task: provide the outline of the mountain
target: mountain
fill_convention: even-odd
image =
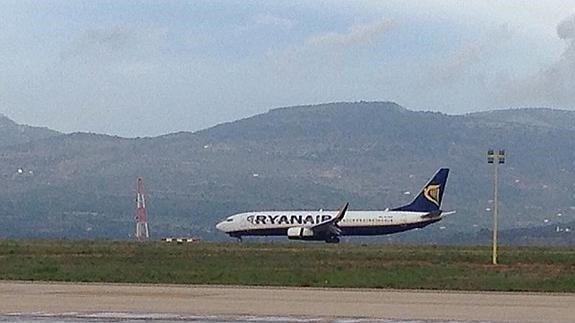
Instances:
[[[505,148],[508,154],[507,163],[500,168],[500,195],[501,227],[505,229],[575,221],[575,131],[564,121],[575,117],[575,112],[542,109],[512,110],[477,114],[453,115],[431,112],[410,111],[392,102],[358,102],[325,104],[274,109],[266,113],[192,133],[184,132],[157,137],[132,139],[81,133],[46,137],[13,145],[0,145],[0,196],[0,236],[31,236],[77,238],[127,238],[133,230],[134,203],[136,176],[143,176],[148,195],[148,208],[151,232],[156,238],[169,235],[196,235],[209,239],[226,237],[213,231],[215,222],[232,213],[255,209],[334,209],[349,200],[352,209],[381,209],[407,203],[438,167],[451,167],[443,208],[458,211],[439,224],[417,233],[405,233],[392,239],[408,239],[421,236],[436,238],[457,233],[464,240],[491,225],[492,179],[492,168],[485,162],[488,148]],[[552,116],[526,119],[525,115]],[[538,118],[546,123],[535,124]]]
[[[490,111],[480,112],[469,114],[474,118],[479,118],[484,120],[498,123],[503,125],[509,123],[537,127],[549,128],[554,129],[575,130],[575,113],[571,111],[543,108],[520,108],[516,109],[494,110]]]
[[[0,113],[0,146],[4,146],[20,144],[49,137],[60,135],[60,133],[47,128],[26,126],[27,125],[20,125]]]

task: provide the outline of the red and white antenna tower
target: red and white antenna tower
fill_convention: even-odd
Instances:
[[[136,231],[135,236],[138,241],[144,241],[149,238],[149,234],[147,218],[147,214],[145,200],[143,182],[142,178],[138,176],[137,182],[136,215],[135,220],[136,218]]]

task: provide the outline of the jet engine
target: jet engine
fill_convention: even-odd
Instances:
[[[287,230],[287,235],[289,239],[298,240],[313,240],[315,236],[315,235],[314,231],[310,228],[302,227],[292,227]]]

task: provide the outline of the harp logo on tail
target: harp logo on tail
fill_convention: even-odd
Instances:
[[[439,206],[440,186],[441,185],[430,185],[424,188],[424,195],[426,199],[438,206]]]

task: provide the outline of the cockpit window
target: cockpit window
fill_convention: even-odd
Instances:
[[[227,218],[226,221],[227,222],[232,222],[233,220],[233,218],[229,217],[231,218]]]

